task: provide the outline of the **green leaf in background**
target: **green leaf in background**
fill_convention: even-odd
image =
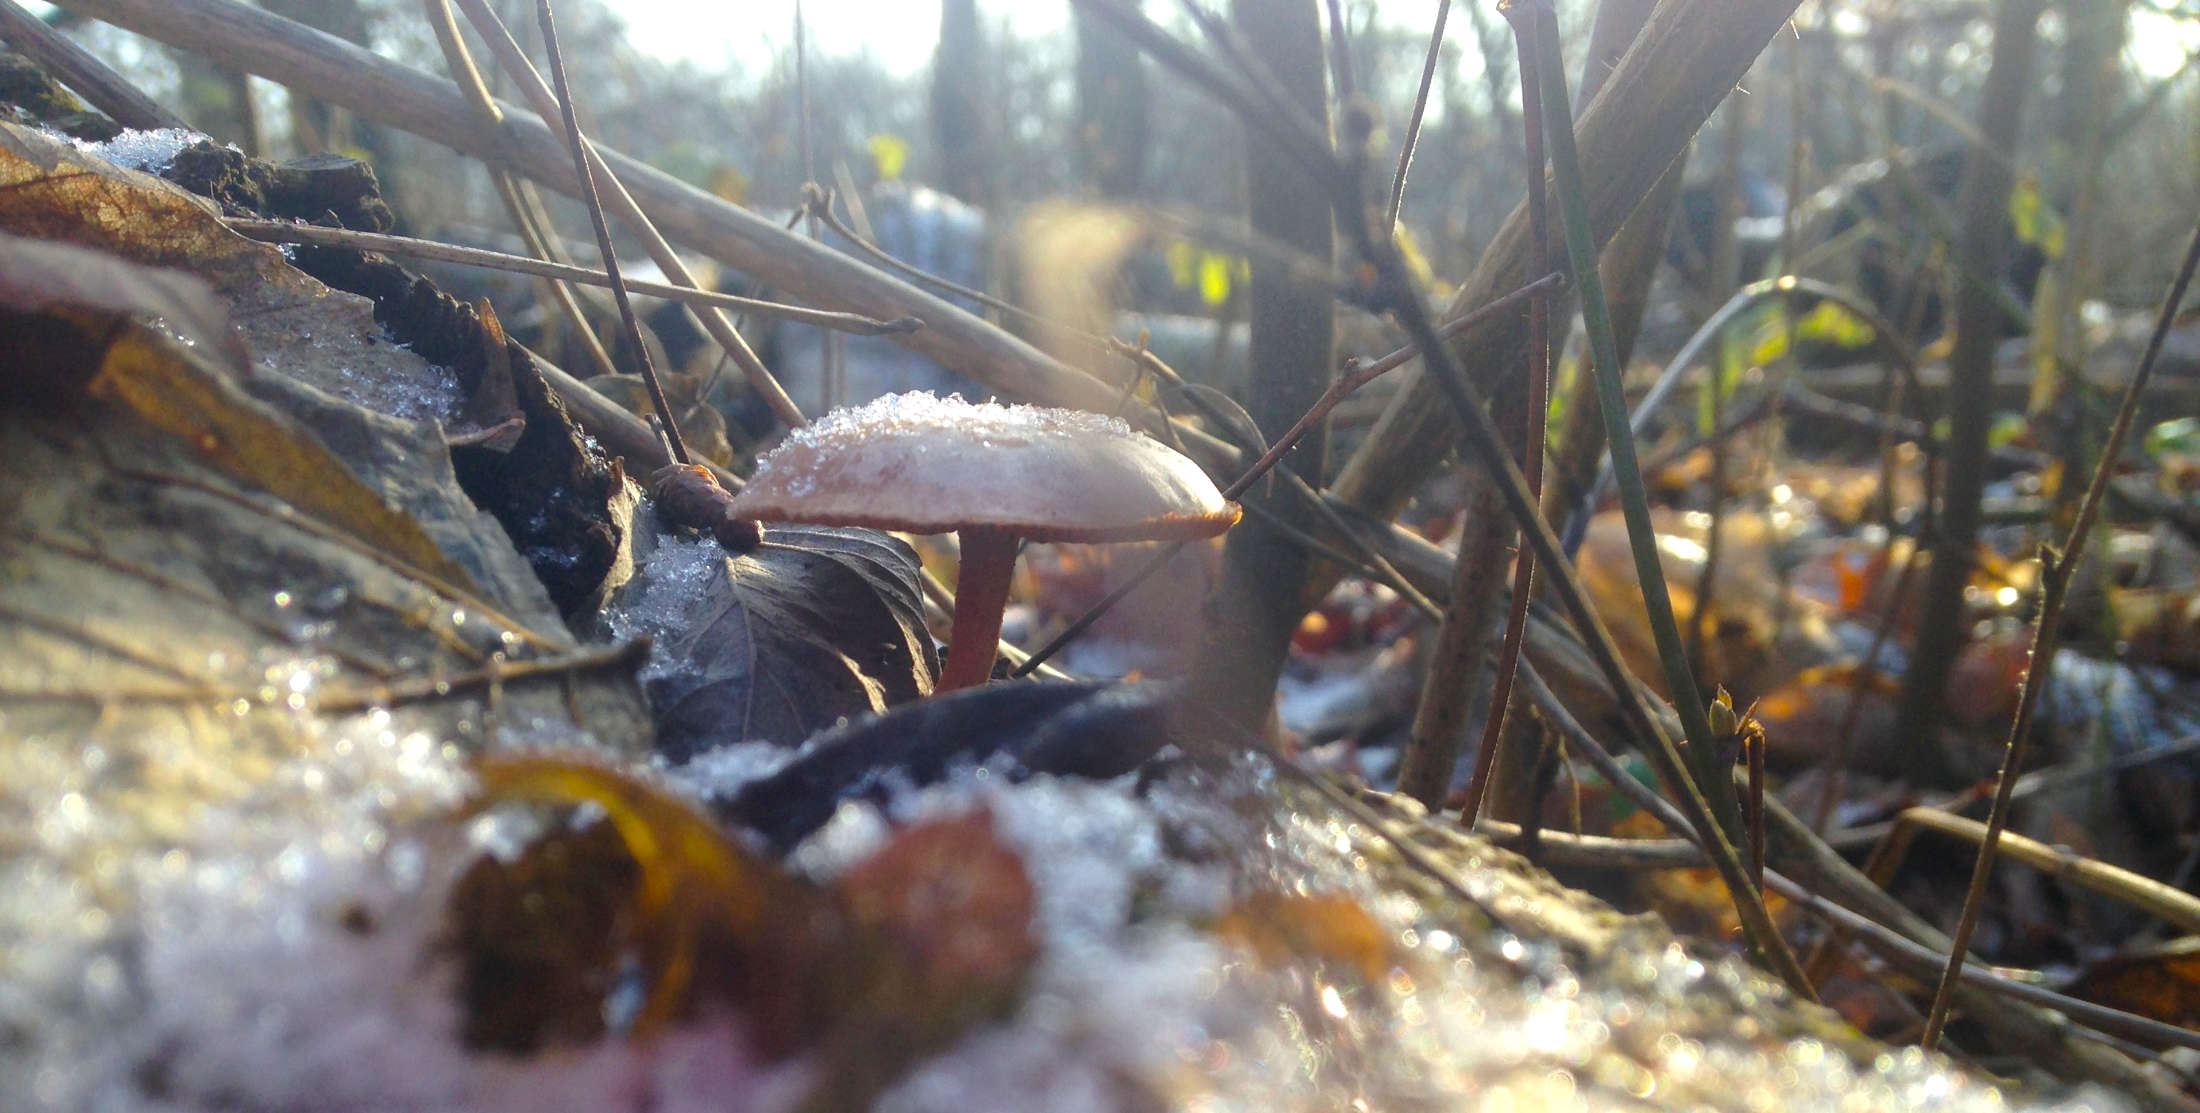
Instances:
[[[2143,438],[2144,449],[2149,456],[2158,461],[2171,454],[2200,456],[2200,418],[2184,417],[2163,422],[2148,429]]]
[[[1742,377],[1751,368],[1779,358],[1786,353],[1785,313],[1776,302],[1764,306],[1721,332],[1715,373],[1704,380],[1698,391],[1696,421],[1698,435],[1709,436],[1716,429],[1717,415],[1725,412]]]
[[[1877,338],[1876,330],[1861,317],[1835,301],[1823,300],[1795,321],[1795,332],[1797,337],[1849,349],[1859,349],[1871,345]]]
[[[2044,199],[2036,181],[2026,178],[2015,183],[2009,198],[2009,214],[2019,241],[2037,248],[2051,260],[2061,257],[2064,243],[2064,227],[2061,217]]]
[[[869,137],[868,146],[880,181],[891,181],[899,179],[907,163],[909,146],[906,141],[891,133],[879,133]]]

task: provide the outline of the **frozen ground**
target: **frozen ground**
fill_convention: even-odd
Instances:
[[[1147,786],[1043,779],[1016,786],[977,771],[877,806],[847,805],[791,858],[798,871],[827,878],[880,844],[893,822],[984,807],[1037,885],[1041,960],[1012,1020],[978,1030],[889,1089],[879,1109],[1088,1113],[1106,1110],[1571,1109],[1997,1110],[2008,1106],[2001,1092],[1914,1051],[1873,1052],[1819,1015],[1769,1003],[1779,992],[1737,962],[1695,958],[1653,923],[1624,917],[1508,867],[1499,851],[1457,862],[1477,900],[1471,907],[1411,878],[1366,830],[1250,769],[1221,775],[1187,770]],[[808,1086],[803,1062],[768,1067],[743,1060],[737,1019],[685,1027],[648,1046],[616,1042],[523,1060],[462,1052],[441,917],[448,886],[465,861],[525,836],[496,818],[460,825],[438,818],[467,786],[460,750],[382,718],[337,731],[305,730],[302,748],[229,803],[187,815],[168,840],[136,851],[100,833],[131,800],[112,776],[72,785],[61,750],[48,751],[55,790],[0,874],[7,975],[0,996],[0,1109],[30,1111],[276,1110],[565,1111],[792,1109]],[[1211,929],[1219,915],[1257,891],[1352,896],[1389,935],[1390,968],[1372,982],[1332,960],[1259,961]],[[776,768],[786,752],[736,746],[674,772],[673,783],[715,793]]]

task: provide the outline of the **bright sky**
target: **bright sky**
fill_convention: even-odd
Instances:
[[[686,59],[708,64],[733,53],[745,66],[763,65],[793,43],[795,0],[752,0],[748,3],[698,3],[693,0],[623,0],[618,10],[629,21],[631,42],[644,51],[670,59]],[[937,40],[939,5],[905,0],[804,0],[812,48],[824,56],[868,50],[895,73],[913,73],[926,68]],[[989,28],[1005,20],[1018,37],[1032,37],[1060,29],[1069,21],[1069,0],[982,0],[979,11]],[[1382,0],[1380,19],[1423,29],[1431,25],[1438,0]],[[1160,16],[1167,5],[1150,3],[1150,14]]]
[[[643,53],[715,67],[731,56],[743,72],[760,72],[792,46],[796,0],[751,0],[747,3],[699,3],[694,0],[624,0],[617,7],[629,24],[629,38]],[[906,0],[803,0],[812,57],[869,52],[891,72],[911,75],[927,68],[937,39],[939,8],[937,3]],[[2200,20],[2175,20],[2136,4],[2126,50],[2143,72],[2160,77],[2178,71],[2200,48]],[[1061,29],[1069,21],[1069,0],[980,0],[981,16],[990,28],[1004,21],[1018,37],[1034,37]],[[1378,22],[1424,32],[1432,25],[1439,0],[1378,0]],[[1465,19],[1453,19],[1447,34],[1457,43],[1469,42]],[[1149,5],[1150,13],[1166,19],[1166,3]],[[1455,5],[1489,0],[1455,0]]]
[[[733,56],[744,70],[766,66],[793,43],[795,0],[752,0],[746,3],[713,3],[694,0],[621,0],[617,7],[629,23],[631,41],[646,53],[713,66]],[[936,41],[939,12],[937,3],[906,0],[805,0],[812,48],[822,55],[845,55],[867,50],[895,73],[915,73],[927,66]],[[2172,19],[2136,5],[2127,50],[2145,72],[2160,76],[2178,70],[2200,47],[2200,21]],[[990,26],[1004,20],[1018,36],[1037,36],[1060,28],[1069,20],[1069,0],[984,0],[979,7]],[[1381,22],[1425,30],[1432,22],[1439,0],[1379,0]],[[1450,31],[1455,38],[1461,34],[1463,21],[1454,21]],[[48,6],[34,0],[29,5],[35,13]],[[1461,4],[1488,0],[1455,0]]]
[[[641,50],[664,57],[711,64],[733,54],[747,67],[766,65],[793,42],[795,0],[752,0],[748,3],[698,3],[693,0],[626,0],[618,6],[630,25],[630,38]],[[915,73],[927,65],[937,37],[939,9],[935,3],[900,0],[804,0],[812,48],[827,56],[868,50],[895,73]],[[2200,46],[2200,23],[2174,20],[2138,6],[2127,48],[2144,71],[2158,76],[2176,71]],[[1069,19],[1069,0],[990,0],[979,5],[989,27],[1005,19],[1015,33],[1028,38],[1061,28]],[[1431,26],[1439,0],[1379,0],[1379,21],[1423,30]],[[1455,36],[1463,30],[1463,19],[1449,29]]]

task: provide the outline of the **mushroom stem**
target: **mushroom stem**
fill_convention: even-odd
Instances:
[[[982,527],[961,529],[954,615],[946,661],[935,689],[943,692],[983,684],[990,678],[997,651],[1002,619],[1020,537],[1016,530]]]

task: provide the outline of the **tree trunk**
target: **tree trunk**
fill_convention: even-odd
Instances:
[[[943,190],[982,209],[987,205],[991,163],[985,125],[985,91],[986,54],[975,0],[944,0],[931,89],[932,128],[938,165],[937,180]]]
[[[1304,548],[1271,524],[1251,516],[1229,534],[1205,649],[1195,670],[1194,687],[1220,711],[1253,730],[1262,730],[1269,716],[1276,681],[1301,613],[1298,590],[1310,562]],[[1273,268],[1254,268],[1250,283],[1250,381],[1246,407],[1267,440],[1279,437],[1322,395],[1333,367],[1334,306],[1328,290]],[[1331,205],[1318,179],[1258,129],[1246,128],[1244,132],[1247,211],[1254,234],[1326,263],[1334,257]],[[1234,0],[1232,17],[1253,56],[1263,63],[1295,105],[1318,121],[1328,120],[1322,37],[1316,0]],[[1326,428],[1317,426],[1282,462],[1313,482],[1320,482],[1326,458]],[[1285,498],[1271,498],[1264,484],[1246,493],[1246,503],[1265,506],[1297,529],[1318,532],[1310,513]]]
[[[1151,97],[1143,59],[1137,48],[1105,22],[1078,8],[1075,13],[1078,131],[1075,139],[1081,179],[1100,196],[1111,199],[1125,199],[1137,196],[1145,178],[1151,130]]]
[[[1935,730],[1951,665],[1968,640],[1965,601],[1978,536],[1992,398],[1994,355],[2005,319],[1993,291],[2011,251],[2006,212],[2012,181],[2009,158],[2018,140],[2023,97],[2028,85],[2042,0],[2000,0],[1996,10],[1991,63],[1982,91],[1977,127],[1984,146],[1970,151],[1958,197],[1959,229],[1955,316],[1956,339],[1949,360],[1949,434],[1945,443],[1936,536],[1917,628],[1919,632],[1901,693],[1896,737],[1909,740],[1905,753],[1908,779],[1916,787],[1950,784],[1965,775]]]
[[[259,155],[265,151],[256,109],[250,95],[249,79],[244,73],[224,67],[185,50],[170,50],[170,55],[179,72],[179,115],[194,128],[222,142],[234,144],[248,154]]]

